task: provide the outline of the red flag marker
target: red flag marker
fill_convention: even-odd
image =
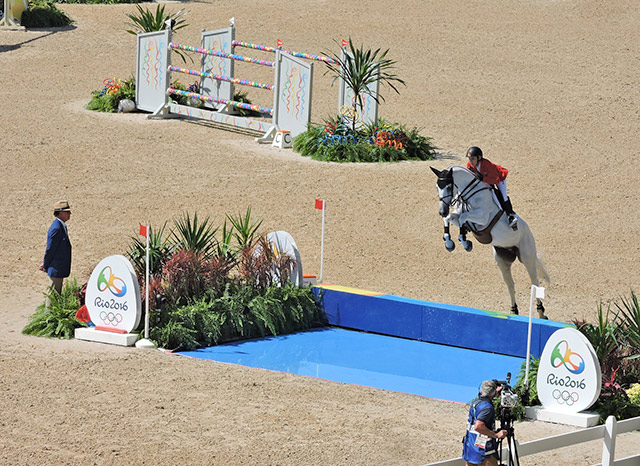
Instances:
[[[347,47],[348,45],[348,41],[344,39],[342,39],[342,47]]]
[[[148,229],[147,226],[144,226],[140,224],[139,231],[139,235],[142,236],[147,237],[148,233]]]
[[[280,47],[283,45],[283,41],[281,39],[277,39],[277,46]]]
[[[315,209],[322,210],[324,209],[324,200],[319,199],[315,199]]]

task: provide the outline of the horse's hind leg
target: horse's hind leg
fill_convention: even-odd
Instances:
[[[502,275],[503,280],[505,283],[510,296],[511,304],[511,312],[518,315],[519,313],[515,297],[515,285],[511,270],[511,266],[515,259],[515,254],[513,254],[509,251],[501,248],[494,247],[494,258],[499,269]]]
[[[537,272],[537,255],[534,254],[533,257],[528,257],[525,259],[521,257],[521,260],[528,272],[532,285],[538,286],[539,282]],[[538,313],[540,319],[549,319],[545,314],[545,309],[543,305],[541,300],[536,298],[537,308]]]

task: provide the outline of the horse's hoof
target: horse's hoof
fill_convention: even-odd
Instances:
[[[517,305],[513,305],[515,306],[512,306],[511,311],[514,315],[519,315],[519,311]]]
[[[473,244],[472,241],[467,241],[465,246],[463,244],[465,251],[470,252],[471,252],[473,248]]]
[[[453,241],[449,240],[447,241],[445,241],[445,246],[447,250],[447,251],[452,252],[455,248],[455,244]]]

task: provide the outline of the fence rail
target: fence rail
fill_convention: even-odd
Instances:
[[[527,442],[520,444],[516,441],[517,449],[519,457],[540,453],[590,441],[602,439],[603,445],[602,462],[595,466],[628,466],[640,464],[640,453],[636,455],[627,457],[619,460],[614,460],[615,454],[615,444],[617,434],[640,430],[640,416],[622,421],[616,421],[615,417],[609,416],[605,424],[576,431]],[[461,458],[456,458],[433,463],[424,466],[465,466],[465,461]],[[504,446],[502,452],[502,458],[508,457],[508,448]]]

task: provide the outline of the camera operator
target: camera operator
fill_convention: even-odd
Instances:
[[[502,388],[496,380],[487,380],[481,383],[480,391],[477,398],[472,401],[470,408],[466,434],[463,440],[463,458],[468,465],[497,466],[497,446],[496,439],[504,439],[507,435],[507,430],[501,430],[494,433],[495,425],[495,410],[492,401],[499,393]]]

